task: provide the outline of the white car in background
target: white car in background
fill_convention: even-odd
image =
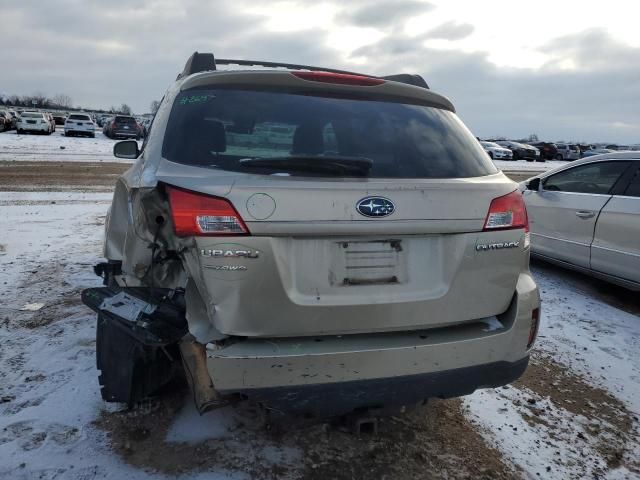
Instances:
[[[44,133],[48,135],[52,133],[51,124],[45,113],[40,112],[30,111],[26,111],[21,113],[17,120],[16,127],[18,134],[28,133],[32,132],[37,133]]]
[[[89,115],[85,114],[72,114],[67,117],[64,126],[65,132],[65,136],[85,135],[94,138],[95,136],[95,124]]]
[[[531,240],[531,254],[544,260],[597,277],[633,290],[640,290],[640,195],[640,152],[617,152],[582,159],[547,172],[523,182],[521,188],[529,217]]]
[[[483,148],[492,159],[505,160],[512,160],[513,156],[513,152],[509,149],[501,146],[496,143],[484,141],[480,141]]]
[[[559,160],[566,160],[571,161],[576,160],[581,158],[581,153],[578,145],[572,144],[567,144],[557,143],[556,146],[557,150],[556,159]]]

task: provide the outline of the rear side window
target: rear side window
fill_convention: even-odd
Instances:
[[[498,172],[475,138],[452,112],[424,106],[366,99],[326,97],[275,91],[239,90],[221,88],[209,90],[192,90],[180,93],[172,108],[163,145],[163,157],[175,162],[247,173],[334,176],[339,174],[322,167],[332,162],[367,161],[371,168],[363,176],[383,178],[445,178],[482,176]],[[247,159],[269,159],[269,164],[257,169],[247,166]],[[305,162],[306,169],[297,170],[296,163]]]
[[[623,195],[628,196],[636,197],[640,197],[640,167],[637,168],[635,173],[631,180],[630,184],[627,187]]]
[[[608,194],[611,189],[618,179],[628,166],[628,162],[614,161],[616,162],[600,162],[577,166],[573,168],[560,172],[547,178],[543,183],[544,190],[566,192],[596,194]]]
[[[134,118],[130,117],[116,116],[115,119],[116,123],[129,124],[135,124],[136,122]]]

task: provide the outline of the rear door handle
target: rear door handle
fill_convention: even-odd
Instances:
[[[576,211],[575,214],[580,218],[586,219],[591,218],[595,216],[595,212],[591,211]]]

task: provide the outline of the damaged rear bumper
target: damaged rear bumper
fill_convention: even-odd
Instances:
[[[233,393],[242,393],[253,401],[260,402],[279,412],[325,417],[345,414],[363,409],[382,410],[387,408],[416,405],[430,398],[446,398],[457,397],[473,393],[476,389],[497,387],[513,382],[521,376],[528,366],[529,355],[517,362],[496,362],[488,364],[442,371],[388,378],[382,378],[336,383],[301,385],[241,390]]]

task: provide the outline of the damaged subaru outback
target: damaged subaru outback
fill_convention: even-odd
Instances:
[[[98,313],[97,363],[103,399],[134,405],[180,375],[185,375],[200,413],[242,399],[288,415],[329,416],[418,405],[428,399],[461,396],[514,381],[525,371],[538,328],[540,302],[538,289],[529,269],[529,227],[525,205],[516,184],[495,168],[477,140],[460,121],[450,100],[431,91],[420,75],[401,74],[379,77],[310,66],[241,60],[216,60],[212,54],[195,52],[164,97],[142,148],[133,140],[115,143],[114,156],[137,160],[118,180],[106,221],[105,262],[94,267],[105,286],[83,291],[83,302]],[[221,70],[218,65],[256,66]]]

